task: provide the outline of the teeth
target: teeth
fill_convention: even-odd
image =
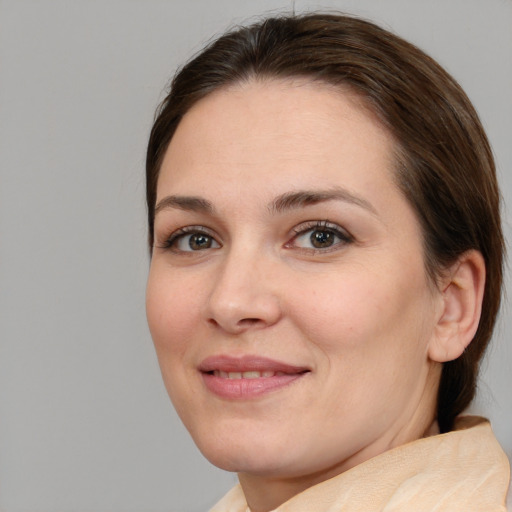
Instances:
[[[242,373],[242,377],[245,379],[253,379],[260,378],[261,376],[261,372],[255,371],[247,371]]]
[[[273,377],[274,375],[281,376],[286,374],[282,372],[264,371],[263,372],[257,371],[233,372],[228,372],[217,370],[216,369],[213,373],[214,376],[222,378],[235,379],[249,379],[266,378]]]

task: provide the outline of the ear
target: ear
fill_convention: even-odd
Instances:
[[[456,359],[461,355],[472,340],[478,328],[481,312],[484,290],[486,272],[484,259],[479,251],[472,250],[465,253],[450,267],[440,283],[441,309],[435,331],[428,348],[428,354],[431,360],[438,362],[446,362]]]

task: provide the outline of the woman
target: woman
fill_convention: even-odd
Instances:
[[[147,153],[147,193],[151,264],[147,294],[148,320],[166,387],[179,415],[203,454],[216,466],[238,472],[240,483],[212,511],[235,512],[358,510],[503,511],[509,476],[508,462],[485,419],[459,417],[474,396],[479,362],[489,341],[500,302],[503,250],[498,191],[491,151],[475,111],[459,86],[439,65],[415,47],[371,23],[351,17],[315,14],[273,18],[222,36],[191,61],[176,76],[155,120]]]

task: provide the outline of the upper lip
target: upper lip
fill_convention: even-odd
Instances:
[[[245,355],[240,357],[236,357],[225,355],[217,355],[208,357],[201,362],[199,366],[200,371],[206,373],[215,371],[234,372],[259,371],[266,371],[281,372],[289,374],[294,374],[303,373],[310,370],[307,367],[288,364],[283,362],[256,355]]]

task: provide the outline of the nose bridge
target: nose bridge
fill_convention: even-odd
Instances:
[[[280,317],[280,306],[272,278],[274,262],[272,256],[249,242],[233,245],[227,252],[218,269],[209,299],[206,313],[209,321],[230,332],[238,332],[253,327],[261,328],[275,323]]]

